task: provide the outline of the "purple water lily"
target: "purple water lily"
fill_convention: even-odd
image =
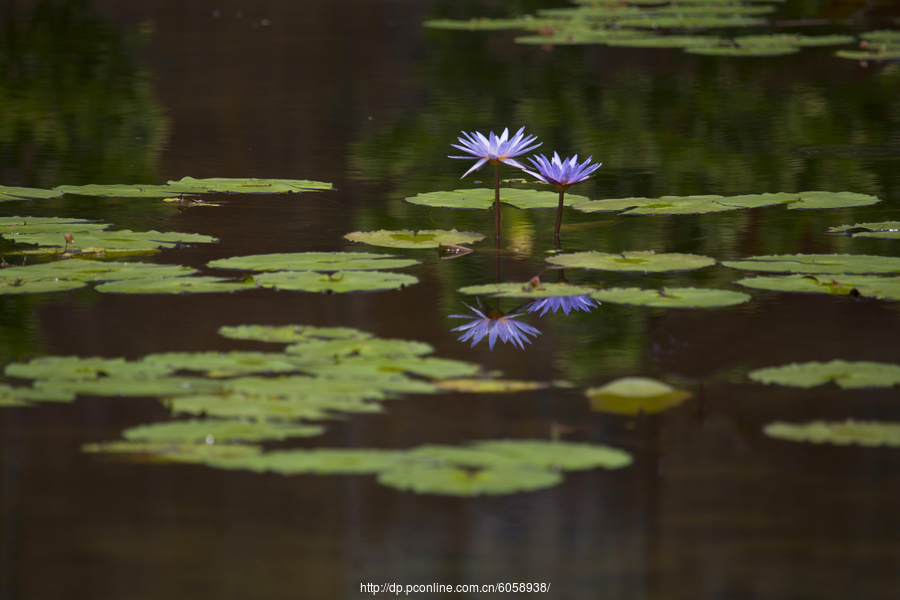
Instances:
[[[552,159],[547,159],[543,154],[529,159],[538,172],[534,172],[524,168],[523,170],[543,182],[551,185],[559,191],[559,203],[556,226],[554,234],[558,237],[560,229],[564,197],[565,192],[571,185],[585,181],[600,167],[602,163],[591,164],[592,157],[590,157],[581,164],[577,162],[577,156],[563,160],[554,151]]]
[[[462,132],[464,136],[457,139],[461,145],[451,144],[452,146],[469,154],[471,156],[448,156],[455,159],[468,159],[477,158],[477,161],[461,178],[480,168],[489,161],[495,168],[495,236],[500,237],[500,189],[499,164],[504,163],[522,169],[526,167],[513,158],[539,147],[542,143],[535,143],[536,136],[525,136],[523,126],[510,140],[508,128],[498,137],[492,131],[487,138],[479,132],[468,133]]]
[[[459,337],[459,341],[473,340],[470,347],[473,347],[484,338],[488,336],[489,346],[492,351],[497,338],[506,343],[511,343],[524,350],[523,342],[531,344],[528,335],[536,336],[540,334],[539,330],[527,324],[513,320],[522,315],[520,311],[523,307],[518,308],[508,313],[504,313],[498,310],[489,311],[482,305],[479,309],[466,304],[468,308],[474,312],[476,316],[468,315],[450,315],[450,318],[460,318],[469,319],[469,322],[459,327],[453,328],[452,331],[465,331],[463,335]]]
[[[555,314],[558,310],[562,310],[567,316],[571,310],[580,310],[586,312],[591,312],[591,309],[599,306],[587,295],[579,296],[552,297],[539,299],[528,305],[527,312],[533,312],[542,311],[539,316],[543,316],[551,309]]]

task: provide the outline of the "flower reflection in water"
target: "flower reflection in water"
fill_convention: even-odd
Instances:
[[[553,297],[539,299],[528,305],[527,312],[534,312],[541,311],[540,316],[544,316],[550,309],[555,313],[561,309],[567,315],[573,310],[580,310],[586,312],[591,312],[591,309],[599,306],[586,294],[581,296]]]
[[[530,325],[514,320],[518,317],[523,316],[525,310],[531,303],[523,305],[508,313],[504,313],[498,310],[488,310],[478,298],[479,309],[466,304],[476,315],[450,315],[450,318],[460,318],[469,319],[469,322],[451,330],[465,332],[458,339],[463,342],[472,340],[471,348],[487,336],[491,351],[498,338],[505,343],[511,343],[524,350],[524,343],[532,343],[527,335],[536,336],[541,332]]]

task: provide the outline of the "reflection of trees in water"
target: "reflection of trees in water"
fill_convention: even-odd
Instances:
[[[27,11],[17,12],[15,3],[8,4],[0,18],[0,165],[0,181],[5,184],[50,187],[60,184],[93,183],[149,182],[155,180],[155,167],[167,133],[167,123],[153,93],[153,87],[139,60],[143,34],[136,32],[124,35],[95,15],[85,0],[43,0]]]

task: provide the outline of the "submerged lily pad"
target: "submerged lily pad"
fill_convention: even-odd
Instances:
[[[112,224],[91,221],[75,218],[47,217],[17,217],[0,217],[0,235],[6,236],[6,239],[12,239],[12,236],[22,234],[45,233],[54,233],[63,234],[67,232],[75,234],[79,232],[102,230],[108,228]]]
[[[33,281],[18,279],[8,280],[0,279],[0,295],[10,295],[40,293],[67,291],[80,288],[85,287],[86,283],[78,281],[60,280],[39,280]]]
[[[153,294],[182,294],[231,292],[255,289],[253,283],[237,282],[222,278],[210,277],[171,277],[156,279],[140,279],[110,282],[96,286],[96,291],[104,293]]]
[[[723,266],[738,269],[771,272],[812,273],[830,273],[834,274],[851,273],[863,274],[868,273],[881,273],[900,272],[900,258],[868,255],[830,254],[797,254],[795,255],[773,255],[757,256],[735,261],[722,261]]]
[[[220,352],[207,352],[185,353],[179,352],[152,354],[144,357],[143,362],[152,365],[158,365],[175,370],[206,372],[213,376],[231,376],[240,374],[259,373],[278,373],[295,372],[299,370],[299,365],[287,355],[278,353],[248,352],[233,351],[228,353]]]
[[[418,278],[404,274],[375,271],[339,271],[335,273],[328,274],[309,271],[281,271],[272,273],[265,273],[255,278],[256,285],[262,287],[270,287],[278,290],[341,293],[364,291],[378,291],[400,289],[418,282]]]
[[[122,251],[137,252],[173,248],[183,244],[194,243],[209,243],[219,241],[215,238],[199,234],[149,231],[143,232],[135,232],[128,230],[116,231],[90,231],[79,233],[72,243],[67,243],[62,234],[53,233],[20,234],[10,238],[16,243],[37,245],[41,248],[28,251],[38,253],[57,252],[67,246],[69,251],[98,252],[102,251],[111,252]]]
[[[854,237],[861,237],[887,239],[900,239],[900,222],[896,221],[884,221],[886,222],[864,223],[831,227],[828,230],[829,233],[837,233],[850,234]]]
[[[55,190],[51,190],[36,188],[5,186],[0,186],[0,201],[15,200],[38,199],[43,199],[56,198],[62,196],[62,192]]]
[[[548,263],[567,268],[582,268],[613,271],[653,272],[664,272],[690,270],[702,268],[714,265],[716,261],[708,257],[699,255],[672,253],[664,253],[658,254],[652,251],[628,251],[617,254],[596,252],[581,252],[569,254],[560,254],[546,259]]]
[[[435,207],[480,209],[487,210],[493,207],[495,191],[492,187],[423,193],[405,199],[408,203]],[[559,194],[555,192],[529,190],[506,188],[500,188],[500,202],[522,209],[551,208],[557,208],[559,204]],[[569,206],[576,203],[589,201],[588,198],[567,193],[564,198],[564,205]]]
[[[272,472],[285,475],[302,474],[373,474],[396,466],[406,458],[406,452],[396,450],[323,448],[309,450],[291,450],[270,452],[254,457],[217,460],[209,463],[212,467],[245,470],[257,472]]]
[[[887,446],[892,447],[900,447],[900,423],[872,421],[856,421],[851,419],[843,422],[814,421],[801,424],[781,422],[770,423],[764,427],[764,433],[770,437],[791,441],[814,443],[818,444],[827,443],[838,445],[847,445],[854,444],[869,447]]]
[[[408,491],[419,494],[431,494],[466,497],[482,495],[501,495],[545,489],[560,484],[563,477],[557,473],[541,470],[488,468],[475,470],[459,468],[422,465],[408,465],[380,472],[377,480],[380,484],[403,491]]]
[[[149,455],[161,459],[192,463],[205,463],[213,459],[248,457],[260,454],[263,450],[260,446],[244,444],[209,444],[203,443],[191,444],[114,441],[97,444],[86,444],[82,445],[82,451],[88,453]]]
[[[595,289],[563,283],[543,283],[536,285],[527,282],[523,283],[507,283],[467,286],[459,289],[460,293],[472,295],[489,295],[493,297],[514,298],[547,298],[581,296],[588,294]]]
[[[435,387],[442,390],[466,393],[516,393],[550,388],[549,382],[496,379],[485,379],[455,378],[435,382]]]
[[[429,230],[413,231],[407,230],[391,231],[383,230],[371,232],[350,232],[343,237],[349,240],[376,246],[403,248],[437,248],[442,244],[471,244],[482,240],[485,236],[479,233],[467,232],[461,232],[453,230]]]
[[[36,381],[34,385],[36,389],[73,393],[80,395],[133,397],[155,397],[213,393],[220,391],[221,387],[218,382],[202,378],[172,377],[150,378],[146,379],[111,377],[91,380],[87,379],[76,381],[60,379],[43,379]]]
[[[666,287],[659,289],[625,288],[614,288],[596,291],[591,294],[592,298],[605,302],[663,308],[715,308],[731,306],[749,301],[752,297],[743,293],[728,290],[685,287]]]
[[[26,363],[12,363],[6,366],[4,373],[7,377],[13,377],[25,379],[46,379],[80,381],[90,381],[102,378],[147,380],[170,375],[175,370],[166,366],[127,361],[122,358],[102,358],[98,357],[86,358],[74,356],[49,356],[35,358]]]
[[[207,264],[212,268],[258,271],[355,271],[402,268],[418,264],[417,260],[401,258],[386,254],[351,252],[304,252],[300,253],[254,255],[215,260]]]
[[[357,329],[342,327],[319,327],[304,325],[269,326],[263,325],[243,325],[234,327],[224,326],[219,329],[218,333],[226,338],[278,343],[294,343],[304,341],[326,339],[359,340],[373,338],[372,334]]]
[[[900,365],[862,361],[856,362],[834,360],[826,363],[812,362],[759,369],[747,374],[751,380],[766,384],[776,384],[794,387],[809,388],[824,384],[832,381],[843,389],[851,389],[869,387],[892,387],[900,384]]]
[[[607,446],[573,442],[537,440],[516,440],[510,439],[478,442],[471,446],[476,449],[496,453],[502,456],[521,460],[540,468],[552,468],[566,471],[590,469],[600,467],[607,469],[618,469],[632,464],[632,456],[626,452]]]
[[[601,387],[587,389],[585,394],[589,398],[592,410],[622,415],[655,414],[681,404],[692,396],[689,392],[678,390],[666,384],[652,379],[640,377],[627,377],[618,379]]]
[[[61,261],[0,269],[0,286],[8,280],[35,281],[49,279],[62,279],[72,281],[101,281],[177,277],[194,274],[197,270],[179,265],[164,265],[136,262],[108,262],[78,259],[70,259]]]
[[[825,275],[801,275],[759,277],[741,279],[735,283],[749,287],[774,291],[820,293],[836,295],[847,295],[868,297],[885,300],[900,300],[900,277],[885,277],[861,275],[841,276],[837,277]]]
[[[733,210],[737,209],[716,202],[724,197],[717,195],[704,195],[700,196],[666,196],[651,199],[645,198],[631,198],[598,200],[575,204],[572,208],[584,212],[601,212],[624,211],[623,214],[646,215],[660,215],[664,214],[675,215],[712,213]]]
[[[125,430],[121,433],[126,440],[134,442],[172,443],[185,444],[202,442],[209,444],[227,442],[252,442],[272,440],[278,441],[299,437],[311,437],[323,434],[325,430],[323,426],[274,423],[262,421],[222,420],[202,420],[172,421],[134,427]]]

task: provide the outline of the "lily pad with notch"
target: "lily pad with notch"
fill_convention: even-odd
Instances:
[[[301,252],[252,255],[215,260],[208,263],[210,268],[258,271],[356,271],[403,268],[419,264],[419,260],[399,258],[393,255],[355,252]]]
[[[202,293],[226,293],[256,289],[253,283],[237,282],[226,278],[208,277],[170,277],[154,279],[137,279],[104,283],[95,287],[96,291],[104,293],[143,294],[168,294],[172,295]]]
[[[809,388],[833,382],[843,389],[853,389],[871,387],[892,387],[900,385],[900,365],[874,362],[834,360],[826,363],[812,362],[759,369],[749,373],[748,377],[754,381],[766,384],[775,384],[792,387]]]
[[[416,231],[406,230],[392,231],[384,230],[369,232],[358,231],[349,233],[343,236],[348,240],[376,246],[414,249],[415,248],[437,248],[442,244],[452,244],[456,245],[476,243],[484,239],[485,235],[472,232],[461,232],[453,230],[426,230]]]
[[[526,283],[497,283],[463,287],[457,290],[461,293],[471,295],[487,295],[492,297],[511,298],[549,298],[579,296],[583,296],[593,292],[594,288],[563,283],[541,283],[536,286],[527,281]]]
[[[342,293],[352,292],[396,290],[418,283],[419,279],[414,276],[404,274],[376,271],[339,271],[335,273],[320,273],[309,271],[280,271],[258,275],[255,279],[255,284],[260,287],[266,287],[278,290],[292,291]]]
[[[132,442],[173,443],[183,444],[198,443],[214,444],[236,442],[282,441],[290,438],[319,436],[325,432],[324,426],[299,424],[288,424],[275,422],[213,419],[193,419],[181,421],[171,421],[138,426],[124,430],[122,434],[125,439]]]
[[[409,197],[404,200],[412,204],[436,207],[490,210],[493,206],[495,192],[494,188],[475,188],[458,190],[421,193],[414,197]],[[523,189],[501,188],[500,193],[501,202],[521,209],[558,208],[559,202],[559,194],[555,192],[540,191]],[[565,194],[564,205],[569,206],[576,203],[589,201],[587,197]]]
[[[547,258],[547,262],[560,267],[569,268],[580,268],[613,271],[638,272],[667,272],[693,270],[715,265],[716,261],[709,257],[698,255],[674,253],[662,253],[658,254],[653,251],[627,251],[616,254],[590,251],[567,254],[560,254]]]
[[[744,270],[772,272],[850,274],[885,273],[900,272],[900,258],[870,255],[828,254],[797,254],[795,255],[770,255],[758,256],[732,261],[724,261],[720,263],[726,267]]]
[[[814,444],[857,445],[868,447],[900,447],[900,423],[894,422],[868,421],[858,421],[850,419],[842,422],[813,421],[805,423],[774,422],[765,426],[763,430],[767,436],[788,441],[814,443]]]
[[[742,293],[728,290],[685,287],[666,287],[659,289],[635,288],[614,288],[596,291],[591,294],[592,298],[604,302],[660,308],[720,308],[740,304],[750,300],[752,296]]]
[[[402,491],[407,491],[419,494],[430,494],[450,496],[469,497],[483,495],[502,495],[540,490],[552,487],[562,482],[563,476],[552,471],[508,468],[495,468],[467,469],[450,466],[434,466],[413,464],[383,471],[378,476],[377,483]]]

